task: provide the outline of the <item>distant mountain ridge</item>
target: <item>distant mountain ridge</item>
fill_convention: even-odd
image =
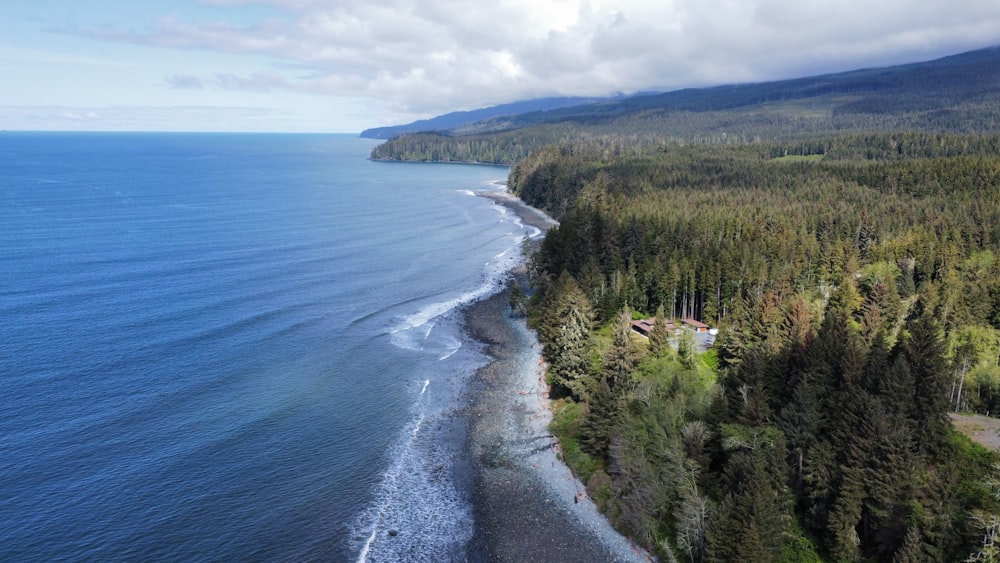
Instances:
[[[804,140],[837,134],[900,131],[952,134],[1000,135],[1000,47],[996,46],[921,62],[767,82],[684,89],[660,94],[643,94],[523,113],[506,113],[424,135],[404,134],[373,149],[372,158],[387,160],[454,161],[511,164],[546,145],[597,139],[619,139],[621,146],[668,141],[719,143]]]
[[[723,85],[712,87],[683,89],[659,94],[637,96],[555,109],[544,113],[532,112],[501,119],[493,118],[494,130],[507,130],[535,124],[572,120],[599,119],[650,110],[701,112],[732,110],[774,102],[808,99],[834,95],[848,95],[861,98],[846,108],[863,113],[877,113],[937,109],[945,105],[985,101],[1000,94],[1000,45],[928,61],[877,68],[871,68],[807,77],[766,82]]]
[[[451,112],[443,115],[402,125],[371,128],[361,132],[360,138],[389,139],[405,133],[436,131],[447,131],[494,118],[513,115],[545,111],[572,106],[583,105],[616,99],[618,97],[550,97],[509,103],[475,110]]]

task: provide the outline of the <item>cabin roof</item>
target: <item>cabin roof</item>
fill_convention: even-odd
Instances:
[[[682,318],[682,323],[696,329],[707,329],[708,325],[694,319],[690,318]]]

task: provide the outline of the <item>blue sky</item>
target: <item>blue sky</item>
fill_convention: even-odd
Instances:
[[[7,2],[0,25],[0,129],[71,130],[291,131],[348,132],[527,98],[558,95],[601,95],[775,79],[928,59],[1000,43],[1000,3],[993,0],[902,0],[815,2],[804,0],[492,0],[488,3],[448,0],[142,0],[34,1]]]

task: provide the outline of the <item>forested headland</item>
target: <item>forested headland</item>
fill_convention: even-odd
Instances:
[[[518,197],[559,219],[530,261],[529,320],[542,341],[555,404],[553,426],[565,459],[615,526],[665,561],[1000,561],[1000,457],[954,430],[949,412],[1000,413],[1000,163],[1000,51],[990,49],[926,63],[776,83],[687,91],[498,119],[464,129],[403,136],[376,147],[373,159],[512,163],[508,186]],[[696,319],[720,330],[711,349],[701,349],[686,328],[669,333],[664,320]],[[633,319],[661,320],[643,337],[631,329]]]

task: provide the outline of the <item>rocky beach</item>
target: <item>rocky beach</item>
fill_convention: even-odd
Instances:
[[[509,289],[470,306],[464,313],[465,328],[472,337],[485,344],[491,361],[476,373],[469,387],[467,458],[469,462],[475,529],[468,551],[469,561],[649,561],[649,556],[615,531],[586,495],[584,487],[559,459],[557,442],[547,429],[550,418],[541,347],[523,319],[512,314]],[[489,192],[484,195],[513,210],[527,223],[544,230],[554,223],[539,212],[506,193]],[[524,284],[524,272],[515,272],[511,284]]]

